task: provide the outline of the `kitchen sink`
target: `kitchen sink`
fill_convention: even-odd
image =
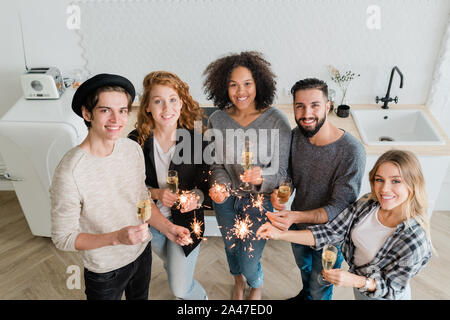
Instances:
[[[384,110],[350,110],[360,135],[364,143],[368,145],[443,145],[445,142],[432,123],[427,115],[423,110],[417,109],[394,110],[390,109]]]

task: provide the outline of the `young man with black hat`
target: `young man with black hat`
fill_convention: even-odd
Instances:
[[[87,299],[121,299],[124,291],[127,299],[148,299],[152,257],[151,252],[151,235],[148,224],[163,232],[169,239],[181,245],[186,245],[191,241],[189,229],[173,224],[162,215],[152,201],[147,202],[151,205],[151,216],[144,221],[139,221],[137,205],[144,200],[150,200],[145,181],[145,165],[141,147],[135,142],[126,138],[120,138],[120,133],[126,125],[132,102],[135,96],[135,89],[130,81],[121,76],[109,74],[99,74],[84,82],[76,91],[72,101],[72,108],[75,113],[83,118],[89,130],[86,138],[80,145],[68,151],[59,164],[55,171],[50,189],[52,226],[52,239],[57,248],[67,251],[80,251],[85,269],[84,274]]]

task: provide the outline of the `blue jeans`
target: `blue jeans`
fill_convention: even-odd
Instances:
[[[186,257],[182,247],[166,238],[166,236],[156,229],[150,226],[150,230],[153,236],[152,241],[153,252],[154,252],[163,260],[164,266],[168,276],[169,285],[172,292],[177,298],[187,300],[206,300],[206,292],[199,282],[193,278],[197,259],[199,252],[200,244]]]
[[[301,297],[307,300],[332,300],[333,285],[327,286],[323,286],[318,282],[318,278],[321,274],[323,268],[321,258],[322,254],[322,250],[315,250],[308,246],[293,243],[291,244],[296,263],[300,270],[302,279],[303,287],[300,293]],[[344,260],[339,246],[337,246],[338,250],[337,260],[334,267],[336,269],[341,267],[343,260]],[[299,230],[295,224],[289,229],[294,230]]]
[[[256,232],[261,225],[268,221],[265,211],[273,211],[273,207],[268,196],[264,197],[262,209],[252,206],[252,200],[256,200],[253,195],[248,194],[242,197],[231,196],[221,204],[213,202],[213,206],[225,246],[225,250],[230,272],[233,276],[242,275],[245,277],[248,285],[253,288],[257,288],[261,286],[264,280],[262,267],[260,261],[266,241],[262,239],[258,240],[256,237]],[[250,223],[248,237],[242,239],[235,234],[234,226],[237,218],[244,219],[248,216]]]
[[[124,291],[127,300],[148,300],[149,288],[151,277],[152,251],[151,241],[140,256],[133,262],[121,268],[105,273],[98,273],[92,272],[84,268],[84,275],[87,300],[121,300]]]

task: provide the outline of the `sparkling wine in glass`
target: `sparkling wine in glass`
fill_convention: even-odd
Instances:
[[[137,208],[137,214],[139,219],[144,223],[151,217],[151,204],[150,200],[146,199],[148,200],[143,200],[138,203]]]
[[[253,168],[254,166],[254,160],[253,153],[251,150],[250,142],[246,139],[244,146],[241,157],[241,165],[244,170],[244,172]],[[246,182],[242,182],[240,185],[240,189],[244,191],[252,191],[254,186],[250,183]]]
[[[338,250],[334,245],[330,244],[328,244],[323,248],[322,255],[322,265],[324,270],[329,270],[333,268],[336,262],[337,258]],[[318,281],[321,285],[325,286],[329,286],[332,284],[325,280],[321,274],[318,277]]]
[[[282,180],[278,189],[278,195],[277,193],[278,201],[280,204],[284,204],[287,203],[290,197],[291,193],[291,179],[287,177]]]
[[[252,169],[254,165],[253,152],[249,151],[244,151],[242,154],[242,162],[241,164],[244,169],[244,170],[248,170]]]
[[[178,175],[177,171],[173,170],[169,170],[168,172],[167,181],[167,186],[168,188],[171,192],[176,194],[178,191]]]

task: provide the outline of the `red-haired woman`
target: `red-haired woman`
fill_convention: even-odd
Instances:
[[[143,94],[141,98],[137,120],[136,129],[129,134],[129,138],[135,140],[142,146],[146,165],[146,184],[161,213],[174,223],[190,230],[192,243],[183,247],[167,239],[165,235],[150,226],[153,235],[152,244],[152,249],[164,262],[164,266],[167,272],[170,287],[174,295],[179,299],[192,300],[200,300],[207,299],[206,292],[199,282],[193,278],[196,263],[204,230],[204,215],[202,205],[208,190],[207,176],[208,172],[208,166],[196,156],[194,140],[201,141],[204,128],[202,124],[203,111],[189,93],[189,86],[176,75],[165,71],[156,71],[147,75],[143,81]],[[186,202],[180,202],[180,193],[174,193],[170,191],[167,185],[168,170],[174,170],[178,172],[179,190],[184,194]]]

